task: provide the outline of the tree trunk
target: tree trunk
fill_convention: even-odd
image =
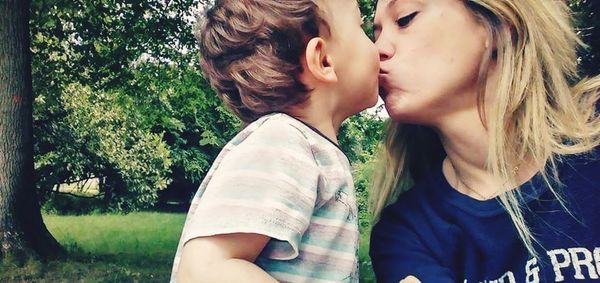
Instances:
[[[45,259],[64,254],[64,250],[48,231],[43,221],[35,188],[34,177],[32,108],[33,98],[32,91],[31,62],[29,30],[29,16],[30,0],[0,0],[0,258],[26,259],[31,257]]]

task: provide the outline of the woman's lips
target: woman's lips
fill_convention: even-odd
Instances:
[[[392,89],[395,91],[397,90],[401,90],[400,86],[398,85],[398,81],[393,78],[395,77],[391,74],[382,70],[381,70],[378,75],[379,81],[379,94],[381,98],[385,100],[385,99]]]
[[[389,74],[387,73],[382,73],[380,72],[378,76],[378,79],[380,86],[385,86],[389,83],[390,79]]]

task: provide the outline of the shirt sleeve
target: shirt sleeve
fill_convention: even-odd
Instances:
[[[388,283],[389,282],[397,283],[401,280],[411,275],[417,278],[422,282],[455,282],[451,271],[447,268],[443,266],[427,251],[426,247],[421,242],[426,239],[420,239],[416,233],[398,219],[394,219],[392,215],[384,210],[380,221],[374,226],[371,237],[370,252],[374,271],[378,282]]]
[[[198,204],[184,231],[183,242],[199,237],[235,233],[253,233],[265,235],[271,238],[266,248],[269,258],[285,260],[297,257],[299,243],[310,222],[316,201],[319,172],[310,147],[303,135],[299,130],[283,122],[265,122],[270,123],[262,126],[254,132],[228,154],[215,171],[203,194],[196,200]]]

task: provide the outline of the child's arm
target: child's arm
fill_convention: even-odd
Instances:
[[[210,177],[202,194],[193,199],[180,241],[186,243],[181,247],[179,257],[175,259],[174,279],[180,283],[193,282],[277,282],[254,263],[262,251],[267,262],[293,260],[299,256],[299,248],[302,237],[309,227],[317,201],[317,189],[320,179],[321,169],[317,164],[311,146],[302,132],[285,121],[274,120],[255,132],[234,148],[222,159]]]
[[[413,276],[407,276],[407,277],[403,279],[398,283],[421,283],[421,281],[415,277]]]
[[[271,238],[258,234],[250,234],[236,233],[196,238],[189,241],[185,244],[182,251],[182,255],[177,276],[177,282],[184,283],[193,282],[278,282],[258,266],[253,263]]]

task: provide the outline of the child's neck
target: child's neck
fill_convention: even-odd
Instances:
[[[337,115],[329,108],[329,104],[324,101],[315,101],[316,96],[312,96],[309,100],[302,104],[291,108],[286,111],[285,112],[311,126],[316,129],[332,141],[338,144],[337,134],[342,122],[348,117],[341,117],[344,115]]]

